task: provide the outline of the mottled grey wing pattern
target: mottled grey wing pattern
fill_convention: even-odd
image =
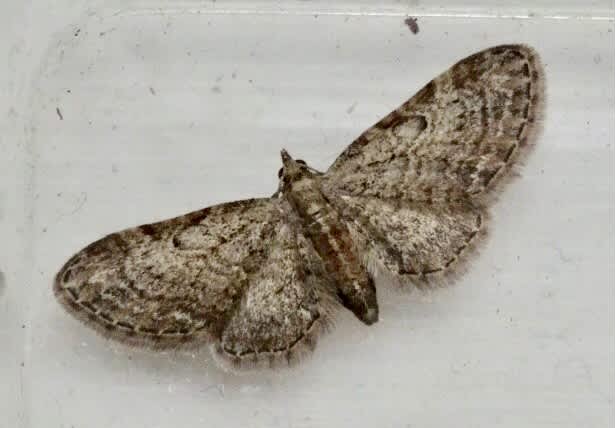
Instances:
[[[390,273],[399,278],[407,279],[418,286],[428,283],[434,278],[438,278],[450,267],[461,259],[483,232],[484,215],[480,209],[467,203],[443,204],[432,204],[389,199],[385,200],[374,197],[358,197],[345,195],[332,200],[348,223],[353,239],[367,257],[368,268],[375,273]]]
[[[317,334],[330,323],[330,313],[342,304],[368,325],[377,320],[378,309],[373,278],[376,272],[390,273],[395,279],[407,279],[420,286],[445,273],[467,255],[485,229],[489,191],[502,181],[518,159],[529,151],[540,117],[543,98],[543,72],[536,53],[522,44],[493,47],[464,59],[421,89],[416,95],[365,132],[345,150],[324,175],[283,153],[279,189],[272,198],[247,200],[218,205],[169,220],[128,229],[98,240],[72,257],[55,277],[54,292],[67,311],[109,337],[132,344],[160,348],[173,348],[185,344],[211,344],[218,361],[230,367],[272,365],[281,360],[290,362],[314,346]]]
[[[277,358],[292,358],[302,349],[313,344],[315,334],[326,323],[326,279],[320,277],[322,270],[314,264],[313,251],[297,231],[286,223],[289,219],[280,200],[272,199],[254,199],[218,205],[162,222],[145,225],[112,234],[88,246],[69,260],[56,276],[54,291],[67,310],[104,334],[131,344],[160,348],[167,348],[190,343],[213,343],[222,359],[232,364],[241,364],[258,354],[270,361]]]
[[[462,60],[428,84],[409,100],[365,132],[342,153],[323,177],[324,191],[344,215],[356,240],[368,251],[370,268],[380,267],[396,276],[420,285],[451,271],[450,267],[464,257],[485,232],[487,195],[509,172],[516,160],[528,152],[540,118],[544,87],[542,67],[536,54],[531,48],[521,45],[509,45],[490,48]]]
[[[521,45],[506,45],[487,49],[462,60],[422,88],[417,94],[366,131],[343,152],[325,174],[324,187],[331,193],[405,200],[418,202],[439,201],[477,200],[501,178],[516,158],[528,150],[543,100],[543,72],[537,55],[531,48]]]
[[[222,363],[230,363],[235,368],[260,365],[273,366],[279,361],[286,361],[290,363],[300,358],[305,352],[313,349],[319,334],[330,325],[330,315],[339,304],[334,294],[334,288],[324,270],[322,262],[307,239],[299,233],[299,227],[287,223],[283,223],[272,241],[268,243],[270,247],[268,255],[261,268],[254,276],[243,297],[243,303],[227,324],[222,334],[221,340],[215,345],[216,355],[223,357]]]

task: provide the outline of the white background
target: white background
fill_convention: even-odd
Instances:
[[[368,2],[151,2],[91,3],[63,0],[56,2],[4,2],[0,32],[0,272],[0,427],[447,427],[454,424],[470,427],[605,427],[614,425],[614,131],[614,36],[612,2],[544,1],[539,9],[531,2],[465,2],[457,0],[430,7],[417,0],[373,6]],[[152,354],[108,342],[69,317],[51,297],[52,276],[71,254],[106,233],[230,200],[271,194],[276,189],[280,147],[324,170],[357,135],[459,59],[484,48],[504,42],[525,42],[535,47],[543,58],[548,82],[548,104],[544,132],[518,180],[511,183],[493,208],[490,238],[467,272],[454,286],[424,294],[393,291],[379,283],[381,322],[368,328],[346,313],[339,314],[336,328],[321,339],[314,355],[295,369],[235,376],[216,369],[208,352]],[[414,36],[402,22],[406,15],[418,16],[420,32]]]

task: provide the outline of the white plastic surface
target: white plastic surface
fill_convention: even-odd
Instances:
[[[449,2],[448,9],[425,7],[417,1],[378,7],[365,2],[258,2],[125,2],[118,8],[61,0],[57,6],[14,2],[0,19],[1,48],[6,62],[1,78],[0,194],[0,427],[452,427],[608,427],[614,425],[615,346],[614,341],[614,40],[613,5],[609,2],[543,2],[539,9],[516,2],[506,10],[480,2]],[[370,328],[341,312],[335,329],[321,339],[313,357],[294,369],[237,376],[218,371],[207,352],[158,354],[126,348],[103,339],[65,314],[52,297],[51,282],[56,271],[74,252],[106,233],[226,201],[270,194],[276,189],[280,147],[324,170],[353,138],[454,62],[481,49],[504,42],[527,42],[541,53],[547,73],[548,99],[544,132],[518,180],[510,184],[494,207],[488,243],[456,285],[426,294],[394,292],[379,283],[381,321]],[[419,34],[413,35],[403,22],[405,14],[418,16]]]

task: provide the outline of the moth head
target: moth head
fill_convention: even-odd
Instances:
[[[308,178],[312,177],[315,171],[307,165],[304,160],[295,160],[289,155],[287,151],[282,149],[281,154],[283,165],[278,172],[278,176],[280,180],[280,189],[286,188],[294,182],[296,182],[304,178]]]

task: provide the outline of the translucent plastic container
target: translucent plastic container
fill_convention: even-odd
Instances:
[[[613,5],[611,1],[471,2],[451,0],[435,7],[425,2],[323,2],[158,1],[84,2],[61,0],[52,5],[39,2],[6,4],[0,20],[0,45],[6,65],[0,72],[2,108],[0,147],[0,427],[447,427],[453,425],[480,427],[605,427],[614,425],[615,358],[614,315],[614,36]],[[380,322],[367,328],[344,310],[331,332],[321,338],[314,354],[294,369],[255,372],[239,376],[220,371],[207,351],[152,353],[109,342],[68,316],[52,297],[51,282],[56,271],[78,249],[111,231],[170,217],[220,202],[269,195],[276,190],[281,147],[323,171],[355,137],[459,59],[493,44],[525,42],[539,51],[546,69],[548,93],[544,131],[520,178],[511,183],[494,206],[489,238],[480,255],[454,286],[425,293],[399,292],[379,283]],[[416,34],[403,22],[408,15],[418,18]]]

